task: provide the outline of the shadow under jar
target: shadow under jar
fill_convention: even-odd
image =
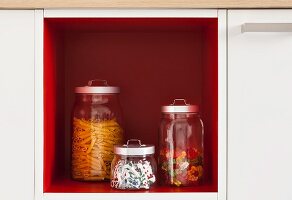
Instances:
[[[73,179],[83,181],[101,181],[110,179],[110,171],[111,165],[114,155],[113,151],[114,149],[114,145],[123,144],[123,134],[121,109],[118,96],[119,92],[119,88],[117,87],[108,86],[106,81],[100,80],[93,80],[88,82],[88,86],[74,88],[76,94],[72,117],[72,165],[71,170]]]
[[[160,177],[160,184],[172,186],[194,186],[202,183],[203,171],[203,133],[204,135],[203,123],[198,112],[199,111],[198,106],[187,104],[184,99],[175,99],[172,105],[162,106],[162,118],[160,126],[159,141],[159,163],[158,170]]]

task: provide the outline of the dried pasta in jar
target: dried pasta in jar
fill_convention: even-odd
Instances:
[[[123,130],[121,124],[121,114],[118,99],[119,88],[108,86],[105,80],[93,80],[93,81],[89,81],[88,86],[80,87],[75,88],[76,97],[73,111],[72,134],[72,148],[71,167],[72,177],[74,180],[89,181],[101,181],[110,179],[110,173],[111,165],[114,155],[113,151],[114,149],[114,145],[123,144]],[[99,85],[101,81],[103,85]]]
[[[111,162],[114,156],[113,151],[113,146],[117,144],[122,144],[123,140],[122,129],[115,119],[109,120],[100,121],[100,122],[89,120],[80,119],[74,118],[73,123],[74,131],[73,129],[72,156],[72,174],[73,178],[78,180],[97,181],[101,180],[110,179],[110,168]]]

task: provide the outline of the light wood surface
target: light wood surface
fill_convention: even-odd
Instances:
[[[64,8],[292,8],[292,0],[0,0],[0,8]]]

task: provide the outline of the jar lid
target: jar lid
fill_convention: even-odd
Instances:
[[[127,144],[121,145],[115,145],[114,148],[114,153],[120,155],[140,155],[148,155],[153,154],[155,153],[155,149],[154,145],[149,145],[141,144],[141,141],[137,139],[131,139],[127,141]],[[138,144],[134,143],[130,144],[132,142],[138,142]]]
[[[88,85],[86,86],[79,87],[75,87],[75,93],[81,93],[98,94],[113,94],[121,92],[119,87],[109,86],[106,80],[94,79],[96,80],[92,80],[88,81]]]
[[[169,105],[165,106],[162,106],[161,111],[164,113],[197,113],[199,111],[199,107],[196,105],[187,104],[185,99],[174,99],[173,103]],[[182,103],[179,103],[180,102]]]

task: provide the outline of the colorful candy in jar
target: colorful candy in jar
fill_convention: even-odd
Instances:
[[[155,183],[156,179],[155,175],[150,162],[146,160],[147,161],[140,160],[137,162],[133,161],[119,160],[117,164],[115,166],[113,170],[113,175],[111,183],[111,187],[119,189],[149,189],[152,184]]]
[[[160,183],[164,185],[177,186],[193,186],[198,185],[202,182],[203,174],[204,129],[202,120],[201,120],[198,106],[193,104],[188,104],[185,99],[174,99],[173,103],[162,107],[161,110],[162,114],[159,135],[159,167]]]
[[[186,150],[175,149],[175,151],[170,149],[165,149],[161,150],[159,156],[160,164],[159,166],[161,174],[161,177],[164,183],[165,184],[169,185],[182,186],[195,185],[199,184],[202,180],[203,174],[203,156],[201,152],[194,148],[190,148]]]
[[[115,155],[111,167],[111,187],[116,189],[129,190],[149,189],[156,181],[156,162],[154,158],[155,149],[154,145],[149,145],[141,144],[141,141],[136,139],[127,140],[127,144],[121,145],[114,145],[114,151]]]

